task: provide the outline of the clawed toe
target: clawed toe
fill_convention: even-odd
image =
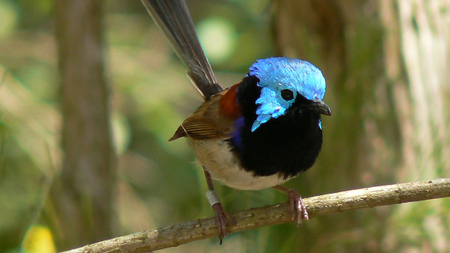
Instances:
[[[278,185],[273,187],[273,188],[288,194],[288,197],[291,208],[292,222],[294,222],[299,226],[302,222],[302,220],[308,220],[309,216],[305,206],[302,198],[298,193],[297,191],[290,189]]]
[[[220,244],[222,244],[222,240],[228,235],[228,230],[227,226],[231,224],[236,226],[236,221],[225,211],[221,203],[216,203],[212,206],[216,214],[216,221],[218,229],[218,235],[220,242]]]
[[[296,222],[297,225],[300,225],[302,222],[302,220],[307,220],[309,219],[309,215],[304,204],[302,197],[294,190],[290,190],[288,193],[289,201],[291,206],[292,218],[292,222]]]

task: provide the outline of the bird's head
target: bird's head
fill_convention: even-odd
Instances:
[[[276,57],[259,60],[251,66],[247,77],[253,76],[258,79],[257,86],[261,88],[261,92],[259,97],[256,101],[257,108],[256,111],[256,119],[253,124],[251,130],[252,132],[271,119],[277,118],[285,114],[291,108],[296,106],[316,112],[318,114],[331,115],[331,109],[322,100],[324,96],[326,88],[325,80],[320,70],[309,62],[285,57]]]

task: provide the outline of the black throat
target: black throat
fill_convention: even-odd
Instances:
[[[239,128],[236,132],[233,138],[229,140],[235,154],[238,156],[242,166],[245,170],[253,172],[257,176],[266,176],[277,174],[285,178],[296,175],[300,172],[309,169],[314,163],[319,153],[322,143],[322,131],[319,126],[320,114],[312,111],[305,107],[310,102],[299,94],[292,107],[288,109],[284,115],[263,124],[253,132],[251,132],[251,127],[257,116],[256,113],[257,106],[255,102],[260,95],[261,88],[256,85],[258,78],[253,76],[247,76],[239,86],[237,95],[237,99],[242,111],[242,121],[238,122]]]

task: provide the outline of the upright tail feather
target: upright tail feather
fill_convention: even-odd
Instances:
[[[223,90],[217,82],[216,78],[213,72],[210,64],[200,44],[191,18],[188,9],[184,0],[141,0],[154,20],[165,34],[169,40],[173,48],[179,57],[189,69],[188,74],[195,86],[206,100],[213,95]]]

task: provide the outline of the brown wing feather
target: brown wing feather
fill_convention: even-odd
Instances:
[[[220,110],[220,98],[229,90],[225,90],[212,96],[210,99],[205,102],[189,117],[184,121],[169,140],[170,141],[183,137],[188,137],[199,140],[205,139],[216,138],[226,139],[230,137],[235,118],[229,117],[217,117],[221,115]]]

